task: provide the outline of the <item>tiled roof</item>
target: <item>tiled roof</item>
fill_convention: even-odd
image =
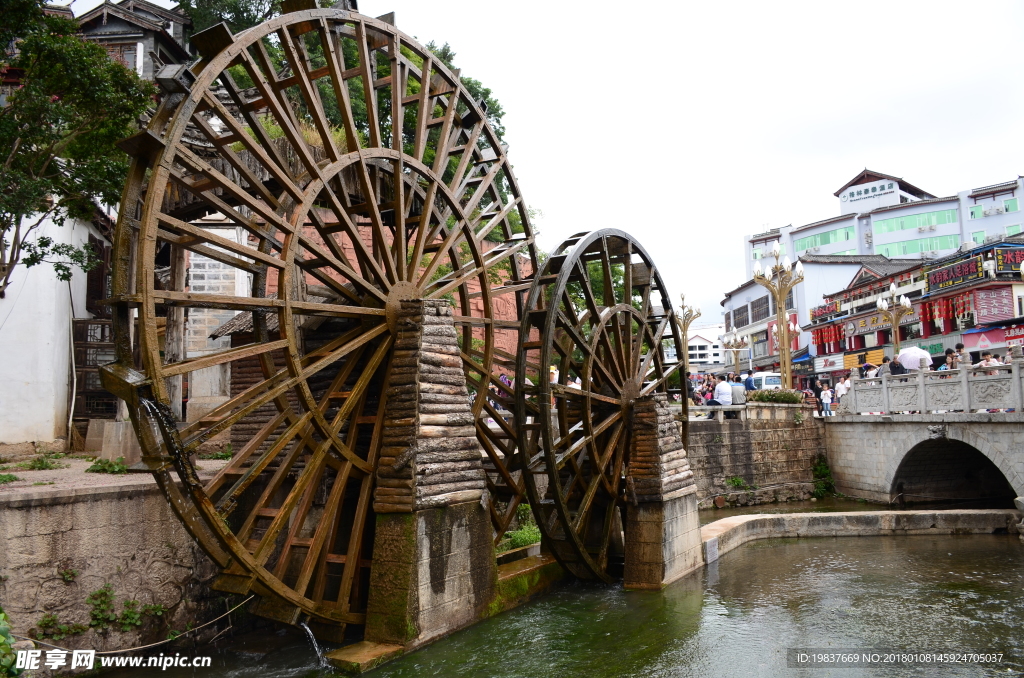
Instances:
[[[859,279],[864,268],[879,277],[876,279],[884,279],[922,266],[925,261],[919,260],[897,259],[890,259],[882,255],[871,255],[862,257],[862,269],[858,271],[847,285],[842,289],[832,293],[823,294],[823,298],[832,298],[851,288],[856,287],[853,283]]]
[[[771,239],[780,236],[780,230],[778,227],[762,233],[756,234],[750,237],[749,242],[755,242],[761,240]]]
[[[246,334],[254,331],[252,313],[247,311],[243,311],[234,316],[234,317],[212,331],[208,338],[215,339],[236,334]],[[278,331],[278,314],[273,312],[268,312],[266,315],[267,331],[272,333]],[[307,300],[313,302],[326,301],[323,297],[310,295]]]
[[[824,255],[804,254],[799,256],[799,260],[805,263],[828,264],[862,264],[875,263],[880,264],[889,262],[890,259],[882,255],[862,255],[858,254],[846,255]]]
[[[1017,180],[1011,181],[995,185],[977,188],[972,190],[968,197],[973,197],[993,194],[999,192],[1011,191],[1015,189],[1019,188]]]
[[[955,201],[959,201],[959,197],[955,195],[952,196],[922,200],[877,208],[867,214],[871,214],[903,208],[909,207],[913,207],[925,204],[937,203]]]
[[[988,249],[998,246],[1003,243],[1015,245],[1024,245],[1024,234],[1020,235],[1008,236],[1000,240],[970,247],[965,249],[961,245],[961,249],[943,257],[925,261],[929,266],[954,261],[968,256],[970,252]],[[963,243],[966,245],[970,243]]]
[[[104,2],[78,18],[80,24],[84,24],[94,20],[103,18],[104,13],[112,14],[121,18],[130,23],[134,23],[144,28],[155,32],[159,32],[165,30],[163,26],[146,17],[140,15],[124,7],[108,2]]]
[[[848,188],[859,183],[866,183],[860,180],[870,177],[876,177],[880,179],[890,180],[898,182],[905,191],[909,193],[918,193],[924,196],[934,197],[931,194],[910,184],[901,178],[886,174],[869,170],[866,167],[864,170],[848,182],[833,194],[837,197]]]
[[[857,215],[851,213],[811,223],[797,228],[790,231],[790,234],[794,234],[810,228],[816,227],[832,223],[854,219]]]

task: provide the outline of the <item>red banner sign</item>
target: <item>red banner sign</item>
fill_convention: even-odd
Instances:
[[[840,303],[838,300],[811,309],[810,313],[812,318],[813,319],[836,312],[840,311]]]

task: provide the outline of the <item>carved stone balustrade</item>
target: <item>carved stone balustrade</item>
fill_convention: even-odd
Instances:
[[[840,414],[896,413],[957,411],[972,412],[979,410],[1005,410],[1024,411],[1021,362],[1015,359],[1011,364],[983,367],[967,366],[947,371],[917,371],[903,374],[851,380],[851,390],[843,398]]]

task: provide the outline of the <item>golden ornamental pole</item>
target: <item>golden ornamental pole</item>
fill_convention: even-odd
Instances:
[[[688,329],[691,323],[701,316],[701,312],[699,308],[686,305],[685,300],[685,294],[680,294],[681,305],[680,309],[676,316],[676,320],[680,330],[682,339],[685,345],[676,349],[681,352],[683,364],[683,377],[689,370],[688,347]],[[685,384],[684,389],[685,394]]]
[[[738,373],[741,371],[739,357],[741,351],[749,345],[745,338],[737,337],[734,333],[730,333],[723,337],[723,347],[731,352],[734,371]]]
[[[776,263],[766,271],[762,271],[759,263],[754,266],[753,281],[767,289],[775,304],[776,310],[776,326],[778,337],[780,368],[782,382],[785,388],[793,388],[792,375],[790,333],[798,331],[799,327],[795,325],[791,328],[786,315],[786,299],[795,286],[804,280],[802,263],[798,261],[794,268],[787,256],[779,263],[780,246],[777,242],[773,251]]]
[[[913,312],[912,305],[908,298],[904,295],[897,297],[895,283],[890,283],[888,300],[884,295],[879,297],[876,303],[876,307],[880,311],[882,319],[890,323],[893,345],[893,360],[898,356],[900,349],[899,327],[902,319]]]

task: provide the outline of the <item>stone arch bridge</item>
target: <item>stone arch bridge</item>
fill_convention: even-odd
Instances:
[[[926,503],[939,501],[962,504],[972,503],[994,507],[1012,507],[1014,497],[1024,496],[1024,413],[945,413],[937,414],[853,415],[832,417],[825,420],[825,448],[838,491],[851,496],[892,503]]]

